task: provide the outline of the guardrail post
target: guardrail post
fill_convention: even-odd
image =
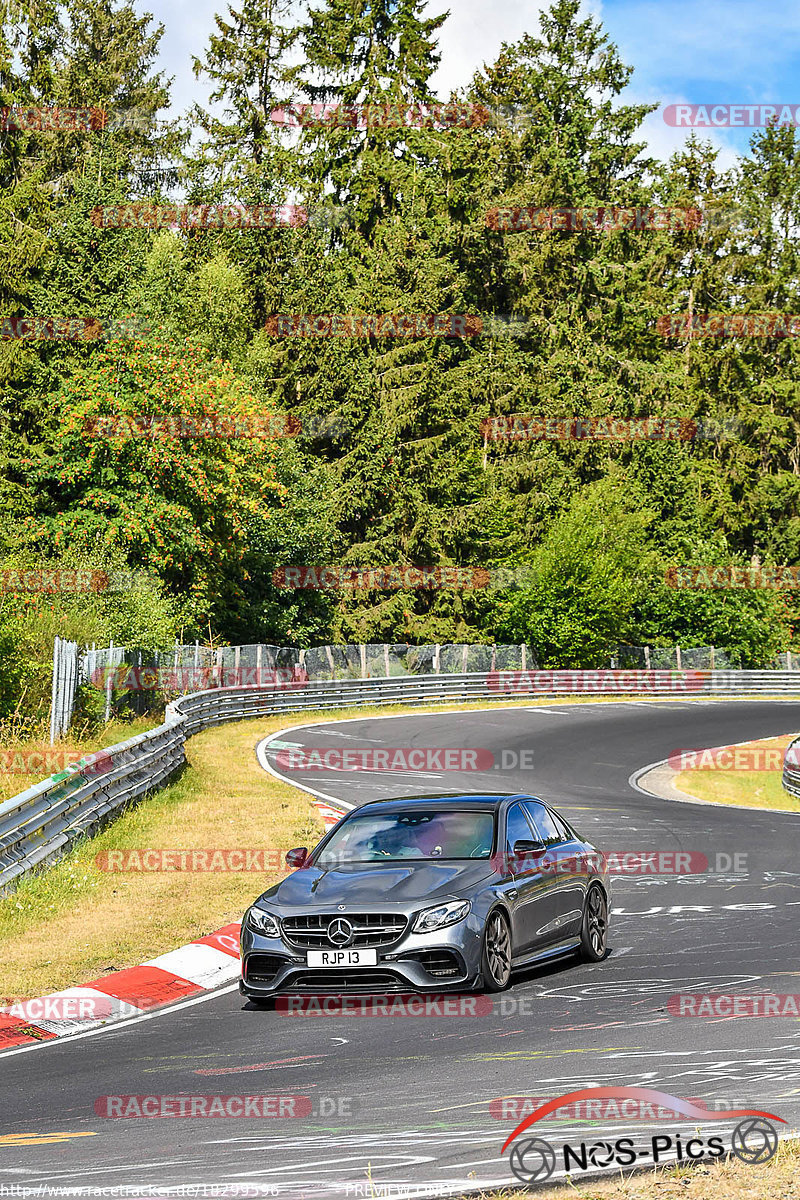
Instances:
[[[105,722],[108,723],[110,719],[112,696],[112,685],[114,669],[113,657],[114,643],[110,640],[107,663],[105,703]]]
[[[60,663],[60,639],[57,635],[54,639],[51,697],[50,732],[50,745],[54,744],[58,720],[57,715],[57,705],[59,689],[58,686],[58,675]]]

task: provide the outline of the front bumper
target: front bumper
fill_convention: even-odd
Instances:
[[[305,950],[292,945],[281,938],[268,938],[243,924],[241,935],[242,974],[240,984],[241,994],[255,998],[269,997],[280,992],[297,992],[309,994],[353,992],[369,993],[462,991],[466,988],[479,985],[483,924],[471,912],[462,920],[444,929],[425,934],[407,932],[393,944],[376,948],[377,962],[375,966],[332,968],[308,967]]]

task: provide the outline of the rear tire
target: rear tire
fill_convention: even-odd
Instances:
[[[592,884],[587,893],[581,929],[580,954],[583,961],[592,962],[602,961],[607,956],[608,902],[603,890],[598,884]]]
[[[501,910],[495,909],[488,918],[484,934],[481,961],[481,970],[483,982],[483,992],[496,993],[505,990],[510,983],[512,948],[510,928],[507,919]]]

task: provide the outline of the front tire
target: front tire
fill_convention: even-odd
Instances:
[[[481,962],[481,969],[484,992],[495,993],[505,990],[510,983],[512,948],[510,928],[507,919],[501,910],[495,909],[488,918],[484,935]]]
[[[607,955],[608,903],[605,893],[599,885],[593,884],[588,890],[581,929],[580,955],[583,960],[589,962],[598,962],[603,960]]]

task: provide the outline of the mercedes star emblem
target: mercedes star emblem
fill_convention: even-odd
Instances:
[[[350,922],[342,918],[337,918],[328,925],[327,933],[328,939],[334,946],[343,947],[349,945],[353,939],[353,928]]]

